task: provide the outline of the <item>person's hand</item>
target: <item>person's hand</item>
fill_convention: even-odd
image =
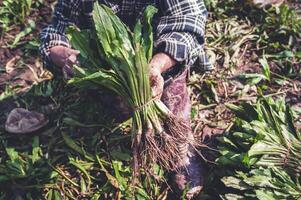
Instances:
[[[152,96],[156,99],[160,99],[162,95],[164,86],[164,80],[161,74],[161,72],[159,68],[154,65],[150,65],[150,81],[152,92]]]
[[[72,67],[74,64],[78,64],[76,57],[80,52],[77,50],[72,49],[62,46],[55,46],[50,49],[50,57],[53,63],[57,66],[61,68],[62,68],[63,74],[66,79],[68,79],[72,76],[73,72],[72,71]]]
[[[55,46],[50,49],[50,57],[53,63],[57,66],[62,68],[63,67],[64,67],[70,56],[77,56],[80,52],[77,50],[71,49],[64,46]]]
[[[152,90],[152,96],[156,99],[160,99],[162,95],[164,86],[164,80],[161,74],[162,73],[176,64],[176,61],[173,59],[168,55],[164,53],[159,53],[155,55],[154,56],[150,62],[150,82]]]

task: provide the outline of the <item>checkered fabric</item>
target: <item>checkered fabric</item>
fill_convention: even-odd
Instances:
[[[155,52],[163,52],[168,54],[181,64],[188,66],[197,66],[204,70],[211,69],[211,65],[203,49],[205,29],[205,25],[207,13],[203,0],[99,0],[99,2],[109,6],[123,21],[127,25],[132,28],[144,9],[148,5],[153,5],[158,8],[159,12],[154,18],[155,40]],[[47,68],[53,65],[49,56],[49,51],[51,47],[59,45],[70,47],[70,43],[64,33],[66,27],[72,24],[74,24],[81,29],[89,29],[93,27],[92,13],[94,0],[58,0],[53,17],[52,22],[49,26],[43,29],[40,35],[41,43],[40,52]]]

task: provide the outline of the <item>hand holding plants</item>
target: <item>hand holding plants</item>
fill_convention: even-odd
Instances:
[[[86,62],[85,64],[81,63],[82,67],[76,67],[76,76],[67,83],[78,85],[80,87],[85,85],[85,88],[95,86],[105,87],[113,91],[124,99],[133,111],[132,128],[133,168],[133,186],[137,181],[140,167],[152,168],[155,163],[159,164],[168,171],[176,171],[183,159],[183,154],[177,145],[185,143],[197,146],[186,136],[190,129],[185,121],[175,116],[165,105],[159,98],[163,90],[164,81],[161,74],[176,64],[175,60],[165,53],[159,53],[152,56],[153,52],[153,30],[151,24],[151,20],[157,9],[151,6],[147,7],[144,12],[144,21],[138,21],[132,33],[108,7],[95,3],[94,5],[93,18],[95,22],[95,31],[89,32],[70,27],[68,37],[71,42],[72,46],[81,52],[81,56]],[[87,45],[87,39],[94,39],[97,45],[97,53]],[[100,61],[101,57],[111,69],[104,69]],[[158,96],[154,100],[153,96]]]
[[[173,59],[168,55],[164,53],[159,53],[155,55],[154,56],[150,62],[149,66],[150,68],[150,81],[152,92],[152,96],[157,99],[160,99],[162,95],[164,86],[164,80],[161,74],[167,70],[168,69],[172,67],[176,64],[176,61]]]

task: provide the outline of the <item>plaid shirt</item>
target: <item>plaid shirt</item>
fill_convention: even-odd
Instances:
[[[204,70],[209,70],[211,66],[203,49],[204,39],[205,24],[207,13],[203,0],[99,0],[99,2],[109,6],[128,26],[132,27],[137,20],[144,9],[148,5],[153,5],[158,8],[159,12],[154,18],[155,40],[154,44],[156,52],[163,52],[168,54],[181,64],[188,66],[196,65],[200,67]],[[49,51],[51,47],[59,45],[71,47],[69,42],[64,33],[65,27],[74,24],[81,29],[89,29],[93,27],[92,13],[94,0],[58,0],[52,21],[52,23],[41,32],[40,37],[41,41],[40,52],[45,65],[50,69],[53,65],[49,56]]]

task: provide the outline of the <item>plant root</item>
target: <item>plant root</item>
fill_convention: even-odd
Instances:
[[[143,132],[143,138],[141,144],[139,156],[140,154],[144,159],[141,164],[145,167],[151,168],[152,164],[156,163],[163,167],[166,171],[179,171],[185,164],[187,158],[189,145],[195,147],[199,146],[194,140],[191,136],[191,128],[185,120],[180,119],[173,115],[169,115],[163,120],[161,120],[162,124],[162,130],[164,131],[159,132],[150,124],[148,124],[148,128]]]

